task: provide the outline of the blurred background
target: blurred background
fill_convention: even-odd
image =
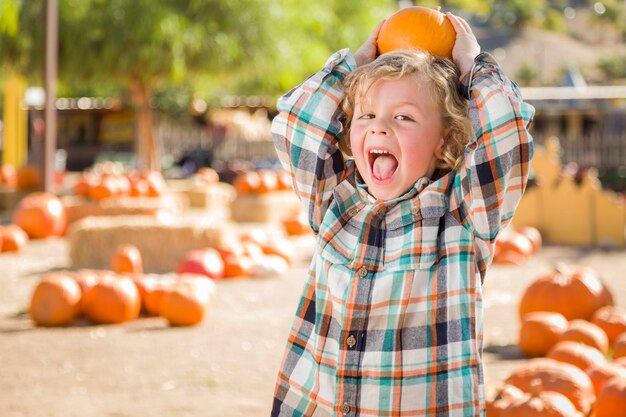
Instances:
[[[332,52],[347,47],[355,52],[379,21],[408,5],[440,7],[468,19],[484,51],[491,52],[537,111],[531,130],[538,145],[530,169],[530,182],[509,228],[499,234],[482,302],[485,309],[485,386],[494,388],[529,357],[545,355],[558,340],[526,325],[518,306],[530,298],[540,310],[562,314],[557,330],[564,332],[569,320],[592,320],[606,306],[597,324],[618,322],[620,334],[626,332],[626,141],[626,0],[449,0],[433,1],[359,0],[0,0],[0,416],[218,416],[245,417],[269,414],[276,375],[316,241],[287,172],[279,166],[269,130],[278,97],[321,68]],[[617,359],[617,339],[602,343],[600,358]],[[110,285],[125,285],[114,299],[99,291]],[[528,289],[546,282],[555,286],[535,297]],[[104,314],[124,310],[133,312],[116,318]],[[63,291],[45,290],[54,281]],[[626,333],[620,353],[626,357]],[[186,302],[173,302],[183,292]],[[626,415],[626,403],[617,415]]]
[[[56,69],[54,100],[57,116],[54,148],[63,150],[55,163],[73,171],[84,170],[103,160],[117,160],[143,168],[163,169],[170,176],[187,175],[201,166],[213,166],[224,171],[228,162],[239,160],[268,165],[274,157],[268,127],[277,97],[318,69],[332,52],[345,47],[355,50],[379,21],[406,5],[440,6],[469,19],[484,50],[493,53],[511,78],[524,88],[524,97],[539,110],[533,128],[537,140],[558,136],[567,160],[583,168],[594,167],[609,188],[624,189],[626,110],[626,3],[622,0],[453,0],[447,1],[367,0],[352,2],[333,0],[302,2],[291,0],[264,1],[186,0],[58,0],[57,16],[46,20],[46,0],[3,0],[0,5],[0,81],[4,98],[0,103],[4,115],[15,102],[25,114],[27,128],[5,132],[2,150],[4,163],[41,165],[44,157],[45,117],[46,29],[58,33],[58,45],[49,46],[58,52],[48,65]]]

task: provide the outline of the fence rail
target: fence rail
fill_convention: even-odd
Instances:
[[[565,136],[559,139],[562,150],[561,161],[565,163],[573,162],[582,167],[593,167],[601,171],[608,171],[626,168],[626,132],[614,134],[600,134],[578,135]],[[546,138],[542,137],[537,137],[537,143],[542,144]]]

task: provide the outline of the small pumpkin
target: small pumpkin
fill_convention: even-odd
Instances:
[[[529,392],[533,380],[537,378],[541,379],[542,385],[544,390],[558,392],[564,395],[573,403],[577,410],[587,415],[591,407],[595,400],[595,395],[593,385],[588,375],[583,371],[573,365],[547,358],[535,358],[529,360],[511,373],[504,383],[513,385],[525,392]]]
[[[35,323],[40,326],[63,326],[72,322],[79,312],[79,305],[81,298],[81,290],[79,286],[71,276],[61,273],[54,273],[43,277],[35,288],[30,301],[29,312],[30,316]]]
[[[626,378],[626,369],[621,365],[609,362],[603,362],[590,366],[586,371],[592,382],[596,396],[599,396],[604,386],[609,380],[615,376],[618,376],[622,378]]]
[[[456,38],[456,33],[451,23],[444,14],[435,9],[417,6],[410,6],[400,10],[385,20],[379,32],[377,43],[379,55],[398,49],[417,48],[425,50],[433,55],[452,58],[452,51]]]
[[[1,247],[3,252],[20,252],[26,247],[30,240],[28,236],[24,230],[20,227],[14,224],[10,224],[1,228],[1,233],[2,243]]]
[[[21,200],[15,208],[12,218],[12,222],[20,227],[27,233],[30,238],[45,238],[53,236],[60,236],[64,234],[67,224],[66,210],[62,202],[56,195],[46,192],[35,192],[28,195]]]
[[[115,250],[110,260],[112,270],[117,273],[121,273],[138,274],[143,273],[143,263],[141,254],[139,250],[135,245],[129,244],[120,244]]]
[[[180,274],[185,273],[200,274],[212,279],[218,280],[224,277],[224,262],[219,252],[213,248],[207,248],[203,249],[190,250],[179,262],[176,272]]]
[[[93,322],[106,324],[121,323],[137,318],[140,312],[141,302],[138,290],[134,283],[130,278],[119,276],[107,276],[102,279],[95,285],[87,291],[84,297],[85,316]]]
[[[626,378],[619,376],[615,376],[605,383],[598,397],[594,408],[595,412],[595,417],[622,417],[626,415]]]
[[[300,236],[312,234],[312,228],[308,222],[305,214],[301,209],[286,216],[282,221],[282,225],[285,232],[288,236]]]
[[[8,188],[12,188],[12,189],[17,187],[17,172],[15,168],[12,164],[2,164],[0,167],[0,185],[4,186]]]
[[[542,382],[539,378],[531,382],[530,392],[520,398],[513,400],[509,406],[501,412],[501,417],[575,417],[580,415],[570,400],[561,393],[542,390]]]
[[[166,319],[171,326],[191,326],[196,325],[203,321],[207,313],[209,307],[212,288],[210,280],[206,278],[187,278],[183,275],[179,283],[167,289],[163,295],[160,305],[159,315]]]
[[[532,254],[539,252],[542,247],[543,241],[542,236],[540,232],[537,228],[530,226],[521,226],[516,229],[517,233],[518,233],[526,237],[531,242],[532,248]]]
[[[605,359],[602,353],[597,349],[579,342],[569,341],[560,341],[547,353],[546,358],[557,360],[557,361],[571,364],[577,367],[583,371],[585,371],[591,366],[604,363]]]
[[[591,320],[594,324],[601,328],[606,334],[610,343],[614,342],[620,334],[626,332],[626,311],[624,308],[616,306],[605,306],[595,312]]]
[[[560,339],[567,328],[568,322],[562,314],[554,312],[532,312],[525,315],[522,319],[520,327],[519,346],[521,352],[528,357],[544,356]]]
[[[500,235],[496,241],[494,251],[494,263],[520,265],[524,263],[533,252],[533,246],[530,240],[526,236],[516,232],[516,231],[509,229]]]
[[[560,266],[553,271],[537,278],[525,289],[519,304],[519,316],[523,317],[527,313],[535,311],[550,311],[562,313],[567,320],[580,319],[590,320],[596,310],[604,306],[613,304],[613,296],[594,270],[584,267],[576,267]]]
[[[257,171],[245,171],[238,174],[233,181],[233,186],[238,194],[242,194],[257,193],[261,185],[261,177]]]
[[[609,342],[606,333],[598,326],[588,321],[580,319],[576,319],[569,322],[567,328],[561,336],[560,341],[569,341],[580,342],[593,347],[600,351],[603,355],[607,352],[609,347]]]

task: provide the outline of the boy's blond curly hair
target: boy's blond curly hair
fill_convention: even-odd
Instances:
[[[437,162],[436,166],[439,176],[458,167],[463,160],[464,150],[472,135],[472,129],[468,114],[467,100],[461,97],[459,90],[459,70],[450,59],[435,57],[419,50],[398,50],[381,55],[372,62],[356,69],[346,76],[343,82],[345,94],[342,104],[344,115],[343,123],[344,127],[344,137],[340,143],[340,147],[345,153],[350,154],[349,145],[349,138],[351,122],[354,112],[354,108],[357,98],[363,96],[377,81],[398,79],[407,76],[414,76],[417,82],[426,81],[441,113],[441,122],[445,133],[443,158]]]

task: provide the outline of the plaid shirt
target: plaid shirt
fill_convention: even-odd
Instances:
[[[481,362],[483,329],[482,286],[497,234],[510,220],[525,188],[533,146],[527,129],[535,110],[522,101],[518,90],[488,54],[479,54],[471,71],[463,80],[462,91],[467,95],[475,136],[467,147],[463,166],[435,181],[423,177],[404,195],[388,202],[374,199],[356,173],[354,161],[343,157],[336,144],[342,136],[340,103],[343,97],[341,81],[355,67],[354,58],[344,50],[333,55],[322,70],[278,100],[279,113],[271,125],[276,148],[283,165],[292,172],[294,188],[307,210],[310,223],[317,235],[317,246],[277,380],[272,416],[477,416],[484,412],[483,371]]]

